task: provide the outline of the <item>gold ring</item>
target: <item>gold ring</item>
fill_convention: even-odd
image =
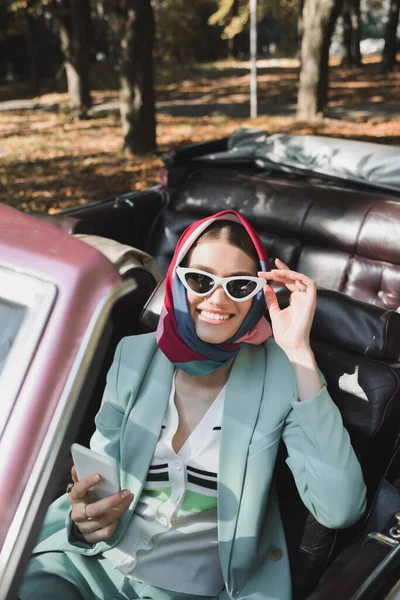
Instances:
[[[68,494],[70,493],[72,488],[73,488],[74,484],[75,483],[72,482],[68,483],[66,490],[67,495]]]
[[[83,517],[84,515],[85,520],[89,521],[93,520],[93,517],[89,517],[87,514],[86,509],[86,505],[84,505],[82,509]]]

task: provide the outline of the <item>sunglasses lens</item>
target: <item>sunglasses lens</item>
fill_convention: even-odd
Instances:
[[[214,286],[214,282],[212,278],[206,275],[198,273],[190,273],[190,272],[185,275],[186,282],[194,293],[201,294],[206,294],[210,292]]]
[[[232,297],[239,299],[245,298],[251,294],[257,287],[257,282],[245,279],[238,279],[233,281],[228,282],[227,286],[227,290],[228,290]]]

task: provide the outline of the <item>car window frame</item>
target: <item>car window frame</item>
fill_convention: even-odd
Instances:
[[[41,279],[34,275],[16,271],[0,265],[0,298],[12,304],[16,304],[26,309],[24,317],[0,373],[0,384],[2,399],[2,409],[0,413],[0,439],[6,426],[9,417],[19,393],[35,351],[51,314],[57,294],[57,287],[54,283]]]

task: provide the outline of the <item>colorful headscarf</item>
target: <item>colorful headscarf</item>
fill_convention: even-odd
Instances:
[[[157,330],[157,341],[160,348],[171,362],[191,375],[200,375],[212,372],[224,366],[238,353],[241,343],[260,344],[272,335],[269,323],[263,316],[265,309],[265,298],[262,290],[254,296],[251,307],[235,335],[221,344],[214,344],[203,341],[197,336],[188,305],[186,290],[176,273],[176,269],[201,233],[216,220],[229,220],[242,224],[251,238],[259,257],[259,270],[264,271],[268,270],[268,257],[259,236],[243,216],[232,210],[226,210],[198,221],[194,223],[186,229],[180,238],[166,276],[166,289],[163,306]]]

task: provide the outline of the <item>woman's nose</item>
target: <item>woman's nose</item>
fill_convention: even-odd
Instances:
[[[209,301],[215,305],[225,305],[229,300],[229,299],[221,285],[218,285],[213,291],[208,298]]]

